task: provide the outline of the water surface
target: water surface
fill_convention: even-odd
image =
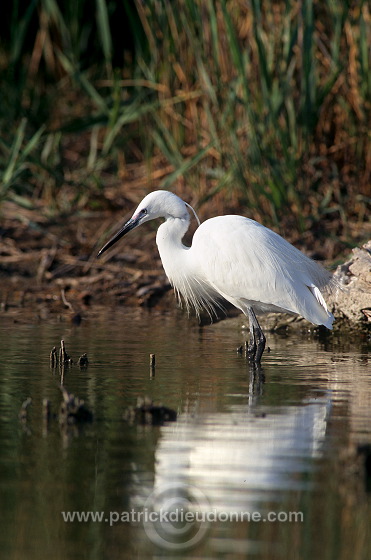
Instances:
[[[311,334],[269,335],[270,353],[264,354],[262,371],[253,373],[235,349],[242,340],[241,322],[223,322],[203,329],[179,311],[169,314],[129,309],[119,309],[88,315],[78,327],[65,320],[28,320],[3,314],[0,326],[0,423],[1,550],[4,558],[49,559],[188,557],[193,558],[370,558],[371,497],[370,480],[366,475],[367,447],[371,442],[371,377],[367,338],[349,333],[320,336]],[[65,388],[81,398],[94,415],[93,423],[61,429],[57,418],[45,423],[42,412],[42,399],[49,399],[55,414],[61,401],[60,371],[49,367],[49,352],[64,338],[68,352],[75,360],[86,351],[90,362],[87,370],[74,366],[63,371]],[[177,421],[160,426],[142,425],[123,419],[124,412],[144,395],[178,412]],[[193,521],[144,518],[144,512],[188,512],[194,515]],[[18,419],[21,405],[28,396],[32,398],[25,422]],[[86,515],[86,520],[65,520],[66,511]],[[149,366],[149,353],[156,353],[155,376]]]

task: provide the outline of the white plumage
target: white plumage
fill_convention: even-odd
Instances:
[[[177,294],[185,300],[187,308],[194,307],[198,314],[204,308],[211,314],[221,305],[220,300],[225,299],[243,312],[250,320],[250,334],[249,357],[258,364],[265,347],[265,338],[254,312],[286,312],[300,315],[316,325],[322,324],[331,329],[334,318],[327,308],[322,292],[331,289],[333,285],[332,275],[277,234],[253,220],[241,216],[229,215],[212,218],[201,224],[194,234],[191,247],[187,247],[181,242],[190,224],[189,208],[195,213],[189,205],[173,193],[159,190],[151,193],[142,200],[132,217],[116,235],[101,249],[100,254],[133,228],[149,220],[162,217],[166,220],[159,226],[156,241],[165,272]]]

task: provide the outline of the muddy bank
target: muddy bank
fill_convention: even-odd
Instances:
[[[51,222],[33,214],[22,211],[22,222],[16,216],[3,220],[0,230],[0,301],[2,312],[18,309],[31,310],[44,319],[51,313],[73,316],[100,305],[154,306],[170,288],[164,273],[155,243],[155,230],[151,228],[144,229],[139,235],[135,232],[106,255],[98,259],[97,254],[113,225],[124,221],[123,214],[115,220],[110,212],[92,213]]]
[[[162,267],[155,242],[156,224],[150,224],[140,230],[136,230],[98,259],[97,252],[118,225],[125,221],[125,213],[113,217],[111,212],[95,212],[73,216],[53,222],[31,212],[23,210],[21,215],[17,215],[17,209],[10,205],[5,219],[0,228],[0,301],[2,314],[21,309],[43,320],[51,314],[57,313],[68,320],[78,323],[89,310],[104,306],[139,306],[171,309],[176,306],[175,299]],[[344,288],[326,298],[336,317],[357,324],[371,324],[371,241],[353,250],[352,257],[337,268],[335,275],[340,285]],[[325,256],[319,243],[312,242],[310,257]]]

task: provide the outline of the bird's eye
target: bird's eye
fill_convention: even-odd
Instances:
[[[142,209],[141,211],[140,209],[139,216],[140,217],[145,217],[143,216],[147,215],[148,211],[147,213],[147,209]]]

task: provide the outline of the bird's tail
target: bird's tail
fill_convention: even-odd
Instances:
[[[332,325],[335,319],[332,313],[328,311],[327,305],[319,288],[313,284],[307,287],[309,288],[309,289],[312,293],[325,312],[324,319],[320,324],[322,324],[328,328],[328,329],[332,329]]]

